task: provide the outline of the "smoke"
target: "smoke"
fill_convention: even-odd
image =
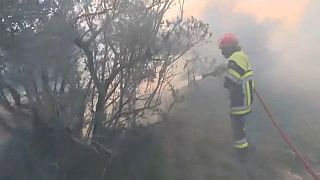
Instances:
[[[304,1],[303,9],[296,10],[302,14],[298,15],[291,15],[297,19],[266,18],[264,19],[258,18],[255,14],[237,10],[235,12],[235,5],[242,2],[236,0],[218,1],[213,0],[209,1],[204,1],[205,5],[203,9],[196,9],[199,18],[210,24],[214,35],[213,44],[203,47],[201,51],[208,53],[222,62],[224,58],[221,56],[216,44],[220,36],[225,33],[234,33],[239,37],[243,50],[247,53],[254,67],[255,71],[256,87],[260,91],[276,117],[280,120],[280,124],[285,128],[294,139],[296,144],[303,149],[304,154],[315,156],[315,159],[320,159],[320,156],[316,156],[320,142],[315,140],[320,138],[319,132],[320,126],[319,120],[320,114],[319,108],[320,88],[319,75],[320,59],[318,55],[320,51],[320,25],[317,20],[320,14],[320,1],[316,0]],[[267,147],[284,154],[278,149],[282,142],[275,140],[279,138],[272,130],[271,124],[267,119],[261,107],[256,103],[248,130],[255,139],[264,143],[260,144],[265,150],[266,154],[272,150],[265,148],[268,143],[273,147]],[[212,96],[221,96],[220,84],[217,80],[212,79],[204,81],[205,88],[210,88],[210,92]],[[292,9],[286,8],[285,3],[280,3],[283,7],[283,11],[281,16],[289,18],[291,13],[294,13]],[[275,7],[279,5],[276,1],[270,1],[269,7]],[[269,11],[271,15],[274,9],[262,10]],[[222,103],[219,98],[215,98],[216,102]],[[292,1],[288,2],[288,8]],[[206,86],[209,84],[216,84],[211,86]],[[201,94],[196,97],[201,98]],[[251,3],[260,3],[255,1]]]
[[[214,33],[214,42],[218,41],[218,39],[222,34],[227,33],[232,33],[238,36],[241,41],[241,45],[246,53],[247,52],[250,56],[252,63],[256,64],[256,68],[261,71],[267,70],[265,65],[270,64],[270,59],[274,59],[272,52],[268,47],[268,42],[270,38],[271,33],[275,28],[277,24],[276,22],[271,22],[257,23],[254,17],[246,14],[236,13],[232,11],[232,3],[229,5],[223,4],[213,5],[209,12],[203,15],[204,19],[211,25]],[[222,58],[219,52],[216,52],[216,56],[220,59]],[[215,43],[214,44],[214,49],[218,49]]]
[[[295,31],[289,34],[284,31],[278,33],[280,34],[278,42],[273,45],[278,47],[279,61],[276,65],[276,67],[273,72],[274,76],[280,77],[279,79],[289,88],[296,91],[298,95],[299,94],[303,94],[303,98],[311,98],[310,103],[314,102],[314,97],[319,97],[317,92],[320,90],[320,86],[317,82],[319,78],[318,68],[320,64],[320,60],[316,57],[320,49],[320,46],[318,45],[320,38],[319,31],[320,33],[320,26],[315,23],[317,18],[320,12],[320,3],[315,0],[311,1],[301,22]]]
[[[261,15],[238,10],[236,6],[241,7],[238,0],[218,1],[211,0],[202,2],[202,9],[194,9],[195,14],[200,14],[199,17],[210,24],[214,35],[213,43],[201,50],[204,51],[210,51],[211,55],[221,61],[223,58],[220,54],[216,45],[219,37],[225,33],[234,33],[239,37],[243,50],[248,54],[256,72],[257,85],[266,93],[275,96],[285,95],[285,98],[290,98],[308,100],[307,104],[317,105],[314,98],[319,96],[320,87],[317,82],[319,76],[318,69],[320,66],[320,61],[317,57],[320,47],[317,42],[320,42],[320,26],[316,24],[317,18],[320,14],[320,1],[314,0],[301,2],[301,9],[284,9],[287,7],[292,7],[291,2],[278,3],[271,1],[268,7],[276,7],[275,14],[280,8],[277,6],[282,6],[283,11],[278,17],[261,20]],[[291,16],[295,19],[289,19],[290,15],[294,11],[302,14]],[[272,15],[273,9],[261,9],[262,13],[268,10]],[[254,8],[254,4],[259,2],[252,2]],[[284,17],[281,21],[280,17]],[[186,14],[191,14],[192,12]]]

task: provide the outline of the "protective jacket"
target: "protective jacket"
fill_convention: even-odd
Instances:
[[[244,52],[240,51],[235,51],[228,59],[228,67],[225,79],[224,87],[228,89],[230,93],[231,109],[231,115],[244,115],[250,113],[252,108],[254,85],[252,65],[250,63],[248,57]]]

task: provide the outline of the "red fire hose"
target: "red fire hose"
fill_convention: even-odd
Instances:
[[[320,177],[315,171],[307,160],[292,142],[292,141],[285,131],[281,128],[278,122],[272,114],[270,110],[257,90],[255,90],[255,93],[258,99],[262,105],[268,116],[271,119],[274,126],[278,131],[284,140],[289,146],[291,150],[292,150],[302,163],[310,175],[316,180],[320,180]]]

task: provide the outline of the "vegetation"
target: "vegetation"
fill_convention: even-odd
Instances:
[[[7,146],[8,158],[2,158],[2,164],[12,162],[0,175],[14,179],[92,179],[111,178],[118,179],[122,172],[116,176],[117,168],[126,166],[117,164],[130,161],[127,154],[149,147],[150,164],[143,167],[150,168],[145,175],[128,174],[127,179],[156,178],[154,174],[162,174],[158,167],[165,167],[166,162],[161,148],[153,151],[154,146],[160,146],[145,138],[153,125],[140,126],[139,120],[150,118],[150,114],[158,114],[167,119],[166,112],[160,107],[164,90],[171,90],[175,103],[181,100],[171,82],[176,75],[176,65],[190,49],[210,36],[208,25],[194,18],[184,18],[183,13],[183,1],[165,0],[1,0],[0,8],[0,103],[7,113],[12,114],[11,121],[15,123],[10,132],[18,142]],[[180,15],[172,20],[165,18],[167,11],[174,5],[180,6]],[[22,156],[9,160],[15,154],[21,154],[21,146],[24,150]],[[4,124],[9,121],[4,115],[0,115]],[[17,125],[26,121],[31,123],[31,128],[26,125]],[[126,152],[129,148],[133,152]]]

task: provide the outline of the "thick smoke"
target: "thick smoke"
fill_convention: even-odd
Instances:
[[[286,28],[282,22],[274,20],[258,21],[251,15],[234,11],[235,0],[207,3],[207,7],[200,17],[210,24],[214,33],[214,43],[208,47],[204,48],[207,51],[211,51],[213,56],[217,57],[219,60],[223,59],[220,55],[216,45],[217,38],[224,33],[233,33],[239,36],[243,49],[249,56],[253,64],[256,71],[257,88],[261,90],[266,96],[270,98],[270,103],[278,105],[279,99],[289,104],[293,110],[298,105],[304,104],[306,108],[312,106],[320,107],[320,104],[315,99],[319,98],[320,86],[318,82],[319,78],[318,68],[320,67],[320,61],[317,55],[320,50],[319,41],[320,43],[320,26],[317,22],[317,18],[320,14],[320,3],[316,0],[311,0],[306,9],[299,24],[295,27]],[[319,117],[320,115],[315,112],[310,112],[309,116]],[[289,13],[291,9],[283,9]],[[295,111],[289,110],[290,113]]]
[[[252,15],[234,11],[233,3],[237,0],[231,0],[220,2],[212,0],[212,4],[206,1],[206,7],[199,17],[210,24],[214,35],[213,43],[201,49],[206,53],[210,52],[210,56],[217,58],[220,61],[224,61],[216,46],[217,38],[225,33],[233,33],[239,36],[243,50],[248,53],[255,70],[256,87],[261,92],[267,103],[271,107],[274,114],[279,120],[284,129],[289,132],[294,141],[311,160],[320,168],[319,143],[320,136],[318,132],[320,128],[320,110],[319,112],[320,103],[316,100],[320,98],[319,72],[320,62],[318,55],[320,51],[320,25],[317,20],[320,14],[320,2],[317,0],[310,0],[299,23],[294,26],[288,27],[282,22],[278,20],[271,20],[259,21]],[[273,131],[271,124],[265,115],[259,103],[255,102],[254,111],[250,120],[248,130],[251,136],[258,145],[265,150],[265,154],[275,151],[283,155],[287,147],[282,146],[283,142],[279,140],[279,136]],[[210,79],[202,83],[207,85],[203,88],[210,88],[211,95],[217,97],[222,96],[220,88],[222,89],[220,80]],[[215,98],[214,104],[218,102],[226,107],[225,102],[219,102],[219,98]],[[292,13],[290,9],[282,9],[288,13]],[[269,149],[266,148],[266,144],[270,144]],[[279,146],[285,148],[280,150]]]

